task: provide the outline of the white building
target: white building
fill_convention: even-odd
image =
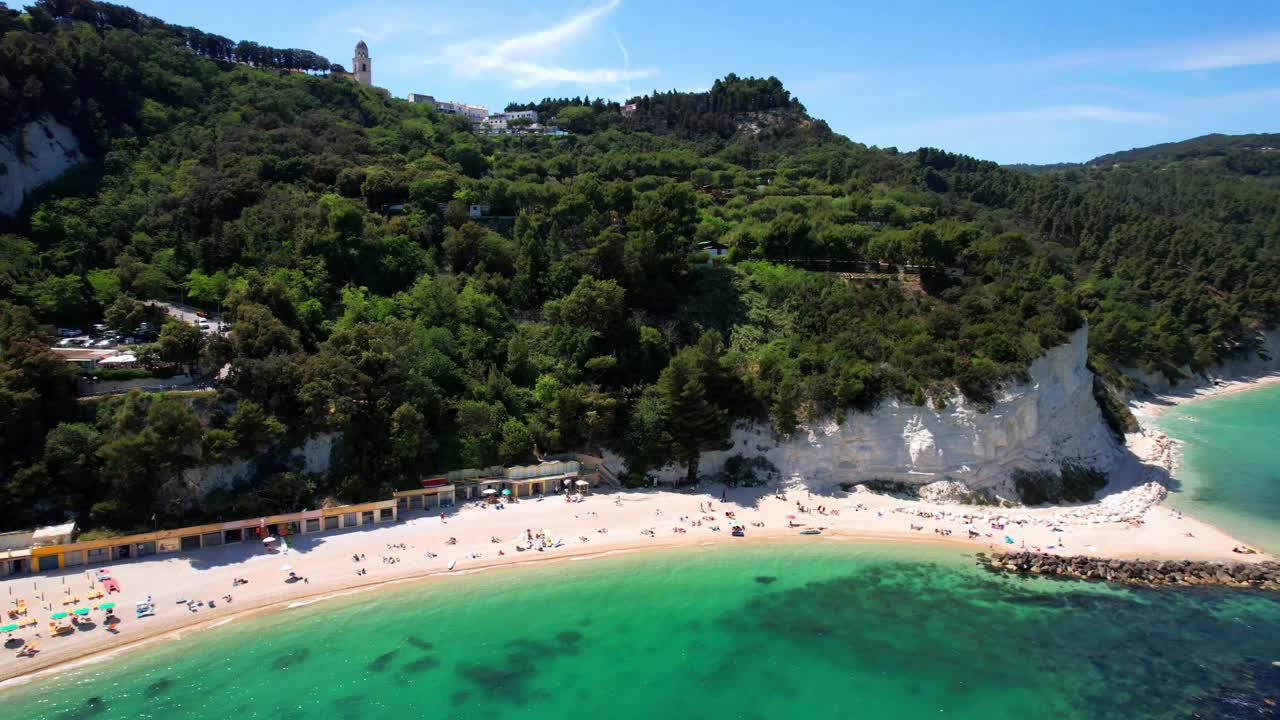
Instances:
[[[434,105],[436,111],[443,114],[458,115],[464,116],[473,123],[480,124],[490,115],[486,107],[461,103],[439,101],[435,101]]]
[[[532,110],[495,113],[490,115],[481,122],[487,131],[497,133],[502,133],[516,128],[512,126],[513,121],[524,120],[523,127],[533,127],[537,125],[539,117],[537,111]]]
[[[409,93],[407,98],[410,103],[426,104],[433,109],[436,107],[436,101],[434,96],[416,93]]]

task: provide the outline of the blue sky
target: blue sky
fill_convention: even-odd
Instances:
[[[124,0],[143,12],[238,39],[310,49],[350,67],[353,43],[362,38],[370,45],[375,83],[401,98],[411,91],[500,109],[507,101],[587,94],[619,99],[655,89],[701,90],[727,72],[778,76],[815,115],[855,141],[909,150],[926,144],[1001,162],[1082,161],[1107,152],[1210,133],[1280,132],[1280,12],[1275,0],[1216,3],[1202,1],[944,2],[769,2],[703,0],[545,0],[518,2],[415,0],[310,0],[306,3],[277,0]]]

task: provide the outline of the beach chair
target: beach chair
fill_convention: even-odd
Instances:
[[[95,590],[87,594],[86,598],[90,600],[94,600],[102,598],[105,595],[100,591]]]

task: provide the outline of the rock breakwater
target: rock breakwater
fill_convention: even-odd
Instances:
[[[1275,591],[1280,590],[1280,562],[1246,563],[1242,562],[1158,561],[1106,559],[1084,556],[1063,556],[1031,552],[978,554],[979,564],[993,572],[1024,574],[1076,579],[1105,581],[1152,587],[1169,586],[1217,586],[1258,589]]]

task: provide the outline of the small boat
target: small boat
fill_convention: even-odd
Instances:
[[[457,560],[452,560],[448,562],[447,568],[448,570],[452,570],[455,568]]]
[[[136,617],[139,618],[147,617],[155,615],[154,607],[149,604],[138,604],[136,608]]]
[[[800,535],[817,535],[821,534],[821,531],[816,529],[809,529],[800,531]]]

